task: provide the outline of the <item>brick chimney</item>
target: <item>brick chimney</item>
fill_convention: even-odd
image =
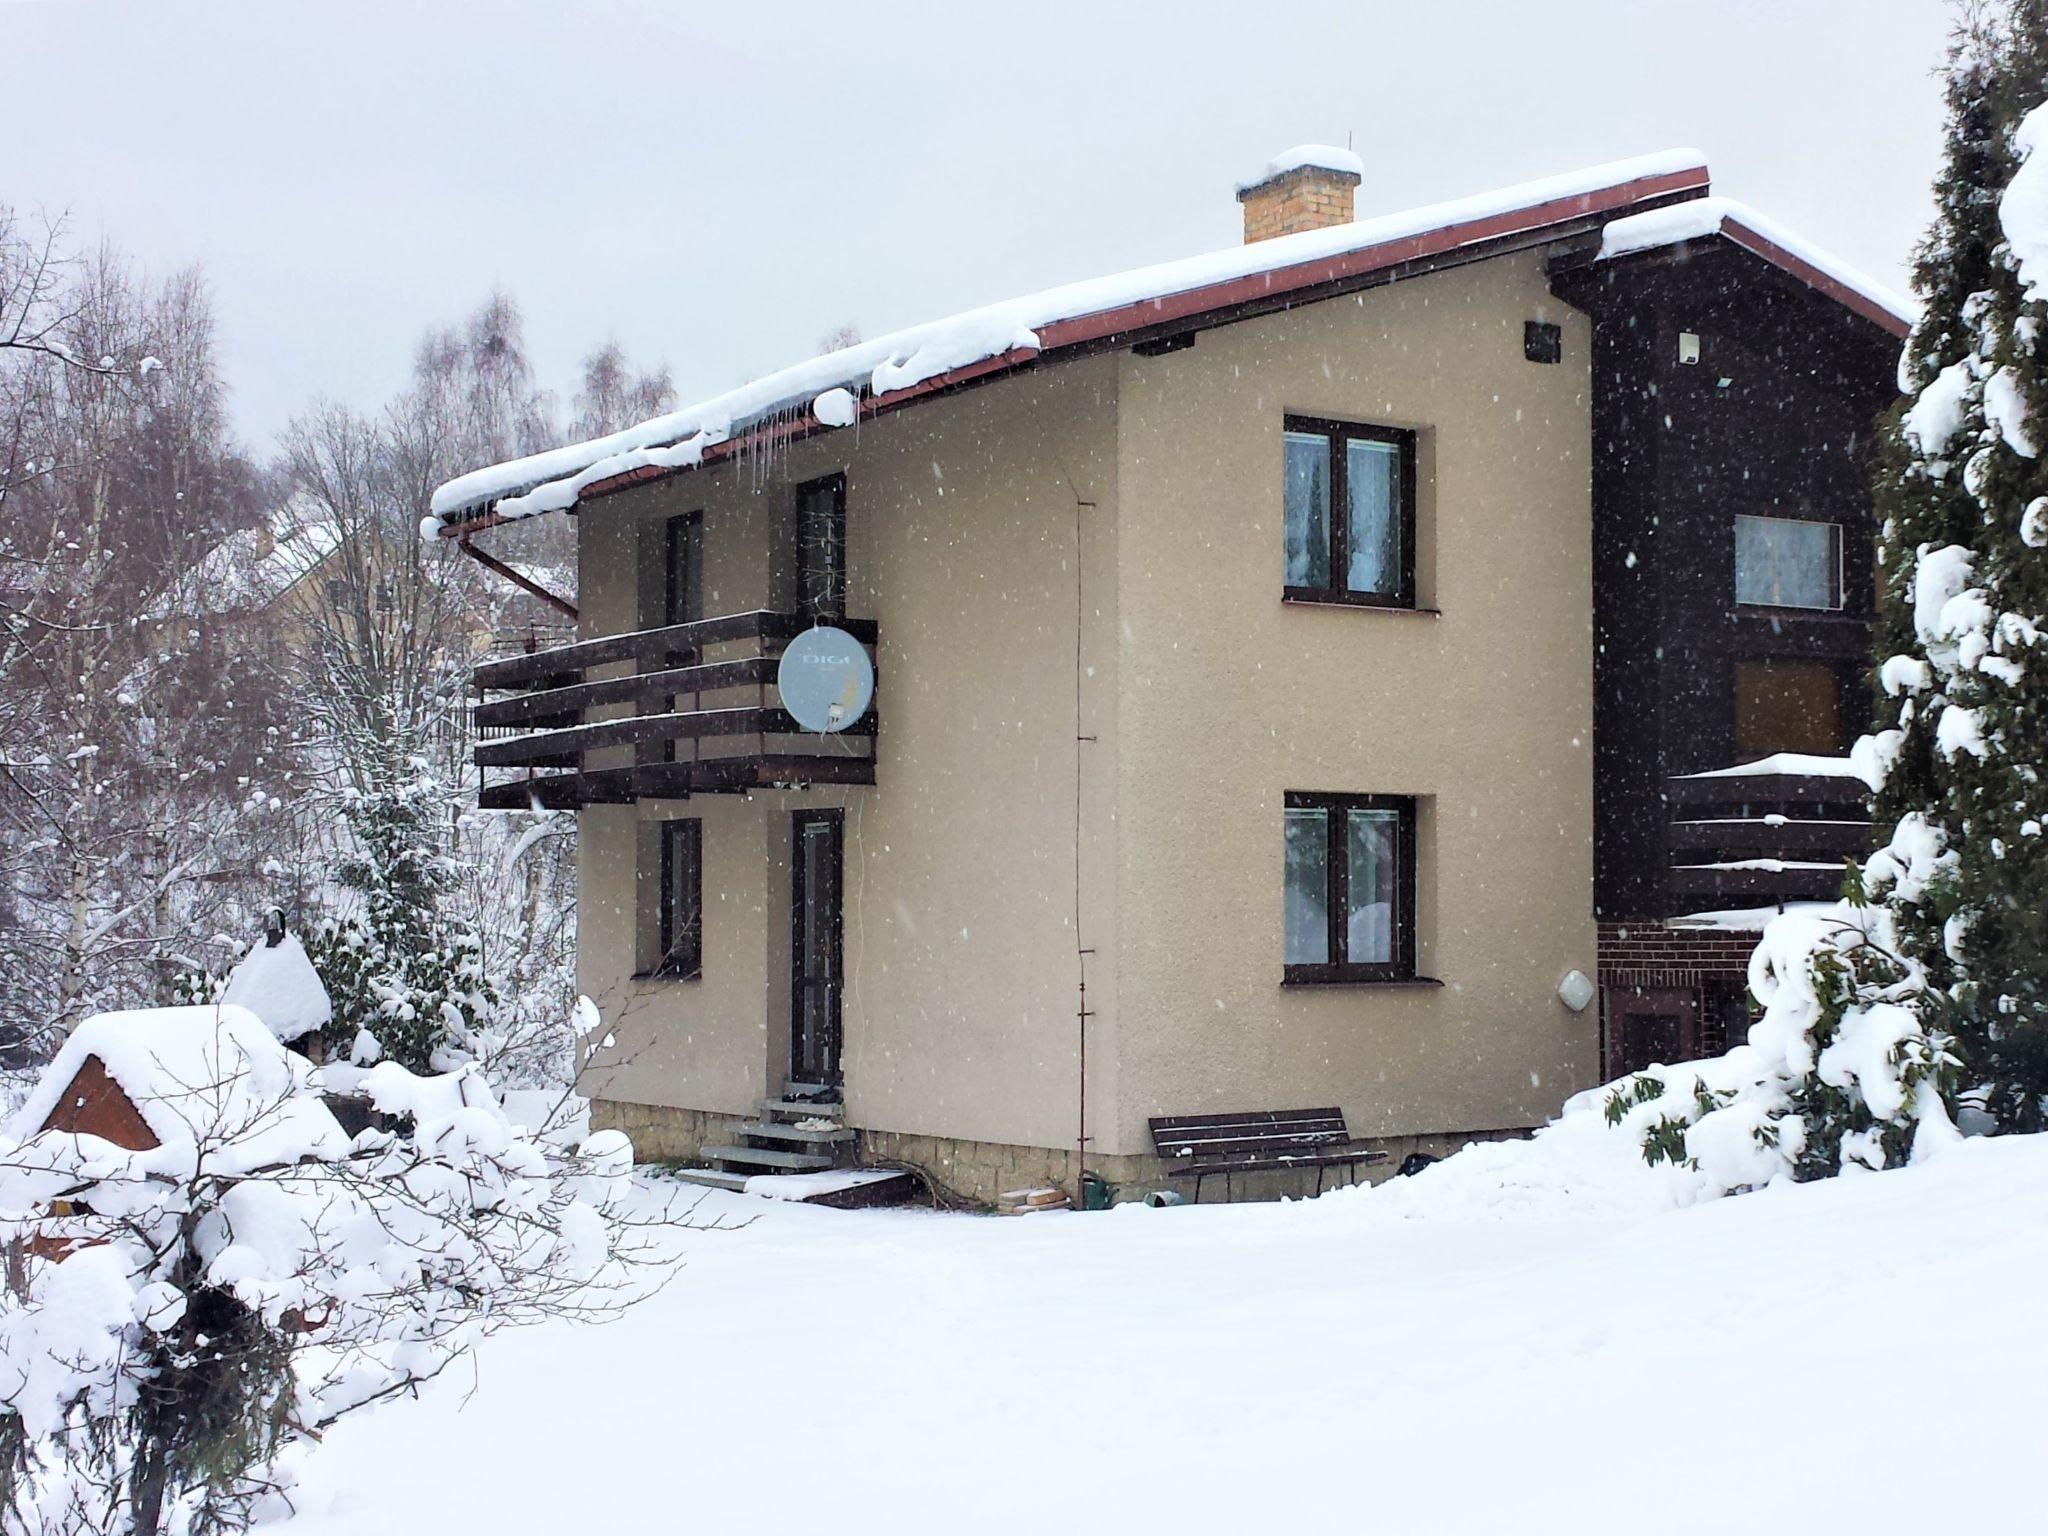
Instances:
[[[1352,222],[1355,190],[1362,181],[1363,166],[1360,158],[1349,150],[1319,145],[1303,145],[1289,149],[1269,162],[1257,179],[1240,185],[1237,196],[1244,209],[1244,244]]]

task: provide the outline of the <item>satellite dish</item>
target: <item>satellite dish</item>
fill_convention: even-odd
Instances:
[[[873,700],[874,670],[865,648],[846,631],[820,624],[791,639],[781,656],[777,680],[783,708],[806,730],[824,733],[843,731],[862,718]]]

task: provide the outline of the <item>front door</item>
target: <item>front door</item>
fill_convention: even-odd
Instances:
[[[1697,1059],[1702,1054],[1698,994],[1690,989],[1614,989],[1610,994],[1612,1076],[1637,1072],[1653,1065],[1671,1065]]]
[[[801,1082],[835,1085],[841,1081],[842,914],[842,813],[837,810],[808,810],[794,813],[792,859],[792,1022],[791,1079]]]

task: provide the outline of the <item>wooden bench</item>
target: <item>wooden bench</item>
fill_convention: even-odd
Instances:
[[[1158,1117],[1148,1121],[1156,1149],[1170,1177],[1196,1180],[1195,1201],[1199,1202],[1206,1177],[1223,1174],[1228,1198],[1230,1177],[1237,1173],[1316,1168],[1316,1193],[1321,1191],[1325,1170],[1342,1165],[1352,1169],[1385,1161],[1387,1153],[1365,1150],[1350,1133],[1340,1109],[1317,1109]]]

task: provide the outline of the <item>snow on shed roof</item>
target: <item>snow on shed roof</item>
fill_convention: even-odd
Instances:
[[[430,535],[492,508],[506,519],[569,508],[591,486],[631,472],[688,469],[746,428],[779,413],[812,407],[819,396],[840,388],[862,393],[862,415],[943,386],[1027,362],[1044,352],[1214,310],[1263,295],[1281,294],[1595,214],[1620,213],[1648,200],[1706,193],[1710,181],[1703,153],[1681,149],[1590,168],[1409,211],[1259,242],[1057,287],[910,328],[813,358],[719,395],[606,436],[472,471],[439,487],[422,531]]]
[[[1903,338],[1918,314],[1918,304],[1819,249],[1746,205],[1727,197],[1709,196],[1617,219],[1604,227],[1599,259],[1605,260],[1700,239],[1722,236],[1768,261]]]
[[[74,1029],[12,1121],[9,1138],[25,1142],[44,1126],[90,1057],[97,1059],[165,1149],[187,1153],[204,1142],[211,1165],[230,1173],[294,1161],[311,1150],[331,1151],[346,1147],[349,1139],[318,1095],[305,1089],[312,1064],[288,1052],[255,1014],[231,1004],[109,1012],[86,1018]]]
[[[259,939],[232,970],[220,995],[221,1003],[245,1008],[258,1017],[280,1041],[290,1042],[332,1021],[331,999],[297,936],[287,931],[275,944]]]

